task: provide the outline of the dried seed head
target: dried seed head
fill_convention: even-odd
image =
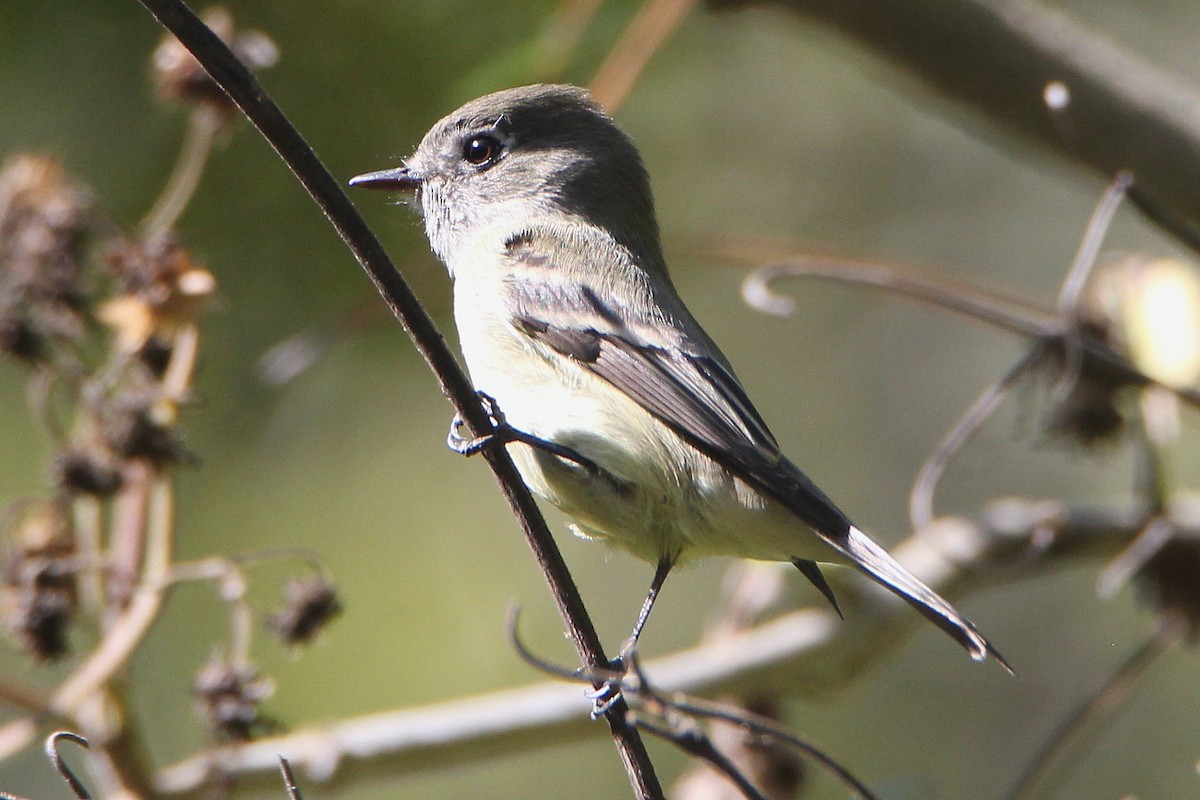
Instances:
[[[5,527],[7,545],[0,599],[6,629],[13,634],[25,650],[40,661],[55,660],[68,652],[67,635],[78,604],[74,540],[67,510],[56,503],[28,502],[11,511]]]
[[[260,705],[274,693],[274,683],[251,665],[235,666],[221,655],[214,655],[196,677],[193,692],[197,698],[197,710],[215,736],[221,740],[240,742],[249,741],[271,724],[260,715]]]
[[[85,238],[91,221],[91,197],[85,189],[64,179],[60,164],[48,158],[23,154],[8,160],[0,171],[0,350],[29,363],[45,358],[50,344],[59,341],[74,341],[82,337],[86,329],[84,284],[82,267]]]
[[[231,118],[237,110],[225,93],[211,78],[191,53],[174,36],[167,34],[152,55],[152,71],[155,84],[162,95],[185,105],[204,105]],[[235,32],[231,15],[224,8],[211,8],[203,14],[203,20],[251,71],[272,67],[278,60],[278,50],[272,40],[263,33],[255,31]]]
[[[118,295],[101,306],[97,315],[117,332],[118,344],[125,352],[137,353],[149,346],[153,339],[168,340],[180,325],[193,321],[215,290],[215,280],[211,273],[197,265],[188,252],[171,237],[164,235],[145,241],[124,241],[111,248],[107,254],[107,265],[119,283]]]
[[[267,628],[286,644],[291,645],[306,644],[337,615],[343,611],[334,586],[320,577],[316,578],[291,580],[284,589],[284,606],[271,614],[267,621]]]
[[[1190,265],[1175,259],[1150,259],[1133,256],[1101,266],[1084,296],[1078,333],[1128,359],[1144,375],[1169,387],[1180,388],[1195,385],[1200,378],[1200,277]],[[1087,360],[1047,423],[1049,431],[1090,446],[1115,440],[1124,431],[1126,419],[1121,409],[1121,391],[1134,385],[1128,376]],[[1055,363],[1061,371],[1063,362],[1061,356]]]
[[[122,481],[118,460],[106,443],[98,438],[91,441],[72,444],[60,450],[54,459],[52,467],[56,485],[70,494],[86,494],[101,498],[111,496],[120,488]]]
[[[107,399],[98,410],[101,436],[107,447],[120,458],[141,458],[159,466],[178,462],[183,454],[182,440],[176,422],[175,403],[163,397],[157,386],[150,385],[140,389],[131,388]]]
[[[1088,448],[1114,443],[1125,431],[1126,419],[1121,409],[1121,392],[1130,386],[1128,376],[1106,368],[1086,357],[1075,375],[1067,374],[1066,360],[1062,352],[1045,361],[1053,367],[1047,376],[1057,400],[1044,421],[1044,427],[1048,435],[1076,443]],[[1112,347],[1112,328],[1105,324],[1089,320],[1079,323],[1079,334],[1106,347]],[[1064,390],[1059,388],[1063,380],[1068,381]]]
[[[1146,563],[1137,574],[1137,583],[1146,597],[1160,615],[1183,621],[1189,640],[1194,642],[1200,639],[1200,540],[1178,535],[1169,540]]]

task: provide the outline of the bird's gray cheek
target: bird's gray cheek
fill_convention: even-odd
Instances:
[[[434,251],[444,262],[450,257],[459,224],[453,195],[444,184],[428,184],[422,188],[421,205],[428,239]]]

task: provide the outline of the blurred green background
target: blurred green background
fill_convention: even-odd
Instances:
[[[733,362],[787,451],[865,528],[886,543],[905,535],[907,492],[921,460],[969,400],[1019,354],[1020,341],[875,292],[814,282],[797,287],[798,316],[783,320],[757,315],[738,300],[739,269],[686,256],[690,238],[728,233],[785,236],[817,250],[914,264],[1034,300],[1051,302],[1104,182],[994,133],[929,96],[902,74],[832,34],[770,9],[717,15],[697,11],[651,63],[617,118],[639,143],[653,177],[662,227],[680,291]],[[206,318],[195,406],[185,413],[187,444],[204,462],[179,472],[179,548],[184,558],[288,544],[313,549],[342,588],[348,610],[318,645],[295,658],[264,638],[255,653],[280,684],[267,711],[290,725],[452,698],[538,679],[504,643],[504,610],[519,602],[527,639],[539,653],[570,660],[548,592],[483,463],[453,457],[442,444],[451,408],[340,242],[265,143],[242,125],[218,151],[180,227],[187,243],[219,280],[219,298]],[[1153,626],[1128,594],[1104,603],[1094,597],[1095,563],[998,587],[959,602],[1016,666],[1020,679],[971,663],[929,625],[847,692],[790,708],[793,728],[827,746],[886,798],[998,797],[1052,728]],[[227,4],[239,25],[268,32],[283,54],[263,82],[338,177],[395,164],[438,117],[477,94],[533,79],[527,68],[553,2],[235,0]],[[146,64],[161,31],[137,2],[0,1],[0,152],[49,152],[92,187],[112,220],[131,230],[172,168],[184,116],[153,96]],[[1159,663],[1062,792],[1064,797],[1195,797],[1200,730],[1195,711],[1195,661],[1181,650]],[[1126,452],[1065,453],[1036,442],[1033,417],[1014,401],[980,436],[942,484],[938,509],[972,514],[989,498],[1010,495],[1118,502],[1127,497],[1131,462]],[[346,798],[625,797],[629,786],[600,725],[593,740],[389,780],[340,794]],[[183,588],[132,665],[140,718],[162,764],[190,754],[204,743],[188,694],[192,675],[224,636],[226,620],[211,588]],[[1196,39],[1200,9],[1192,0],[1163,0],[1148,9],[1116,0],[1075,0],[1060,5],[1158,65],[1200,81]],[[551,522],[605,640],[616,645],[628,630],[651,567],[568,535],[560,516]],[[448,281],[426,247],[416,215],[377,194],[354,198],[451,339]],[[0,503],[44,490],[48,448],[25,412],[23,372],[1,366]],[[647,656],[694,642],[724,565],[714,561],[674,575],[642,643]],[[255,363],[271,345],[314,326],[329,326],[371,309],[313,368],[279,390],[258,382]],[[637,5],[606,3],[562,77],[584,84]],[[0,788],[37,798],[65,796],[40,755],[33,752],[0,765]],[[1174,246],[1124,210],[1106,242],[1111,250],[1170,253]],[[1200,468],[1191,419],[1173,473],[1187,486]],[[686,762],[661,744],[654,748],[664,780],[672,781]],[[281,570],[260,570],[259,605],[270,605]],[[3,667],[32,676],[29,662],[9,651]],[[845,796],[823,777],[811,797]]]

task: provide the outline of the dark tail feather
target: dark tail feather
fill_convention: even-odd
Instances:
[[[912,605],[915,609],[961,644],[979,662],[992,655],[1008,672],[1013,673],[1011,665],[978,631],[975,626],[928,586],[902,566],[884,550],[858,529],[851,526],[845,539],[829,540],[861,570]]]
[[[796,558],[792,558],[792,562],[797,568],[818,590],[828,601],[840,618],[844,617],[835,595],[818,565],[815,561]]]

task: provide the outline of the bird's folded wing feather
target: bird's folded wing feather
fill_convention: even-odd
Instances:
[[[815,484],[781,454],[778,444],[734,375],[714,357],[701,353],[678,328],[662,321],[639,319],[631,307],[613,308],[585,284],[555,281],[554,249],[524,239],[521,247],[510,248],[511,257],[544,274],[516,278],[508,283],[508,303],[515,324],[531,338],[572,359],[637,402],[700,451],[761,492],[777,499],[840,551],[851,522]]]

